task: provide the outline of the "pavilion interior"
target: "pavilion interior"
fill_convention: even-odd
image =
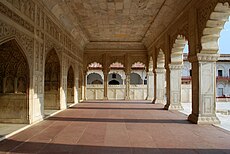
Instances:
[[[181,73],[183,62],[183,50],[187,43],[189,47],[188,59],[192,66],[192,111],[187,120],[199,124],[216,124],[220,122],[216,115],[216,62],[219,56],[218,40],[221,32],[230,15],[230,0],[109,0],[32,0],[28,1],[18,0],[1,0],[0,7],[0,123],[11,123],[32,124],[45,118],[45,112],[52,110],[63,110],[69,106],[85,100],[148,100],[154,103],[163,103],[166,110],[181,110]]]

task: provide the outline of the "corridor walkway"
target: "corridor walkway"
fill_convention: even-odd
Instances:
[[[10,152],[15,153],[67,153],[90,154],[134,154],[175,153],[187,154],[191,153],[205,153],[209,154],[216,153],[230,153],[230,132],[224,130],[215,126],[199,125],[192,124],[187,121],[187,116],[176,111],[168,111],[162,110],[163,105],[159,104],[151,104],[147,102],[83,102],[41,122],[25,130],[18,134],[0,142],[0,153]]]

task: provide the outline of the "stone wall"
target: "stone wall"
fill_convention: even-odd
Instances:
[[[44,113],[45,100],[47,97],[52,101],[56,100],[56,104],[62,109],[66,108],[67,98],[67,83],[68,69],[70,65],[73,66],[75,76],[74,91],[75,96],[78,97],[78,81],[79,77],[78,75],[82,67],[83,55],[83,44],[70,35],[49,11],[43,5],[40,1],[20,1],[4,0],[0,2],[0,47],[1,49],[3,44],[12,40],[16,42],[15,44],[20,48],[27,61],[29,68],[26,83],[28,84],[28,88],[26,92],[26,98],[21,98],[17,101],[24,103],[19,103],[26,107],[27,110],[19,117],[24,117],[25,120],[17,121],[21,123],[32,123],[43,119]],[[44,88],[45,82],[45,62],[47,55],[52,50],[56,50],[60,63],[60,81],[57,93],[49,92],[51,96],[45,96],[45,92]],[[17,113],[16,106],[11,105],[17,100],[13,98],[19,96],[11,94],[13,99],[12,104],[6,104],[13,107]],[[1,96],[5,98],[0,100],[5,104],[6,100],[11,98],[7,96]],[[12,115],[12,118],[16,116],[10,111],[6,111]],[[18,78],[20,82],[25,82],[23,78]],[[74,99],[76,104],[79,99]],[[2,87],[3,83],[0,83],[0,87]],[[1,120],[4,116],[1,114]],[[22,112],[17,112],[21,114]],[[1,76],[0,80],[2,80]]]
[[[28,117],[28,96],[25,94],[0,94],[0,122],[7,123],[27,123],[29,122]]]

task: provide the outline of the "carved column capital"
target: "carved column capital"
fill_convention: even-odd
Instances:
[[[193,56],[189,56],[188,58],[189,62],[193,63],[194,62],[216,62],[218,59],[220,55],[218,54],[206,54],[198,53],[197,55]]]

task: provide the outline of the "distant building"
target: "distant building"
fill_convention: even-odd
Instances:
[[[229,101],[230,95],[230,54],[221,54],[216,64],[216,96],[218,101]],[[187,57],[189,56],[186,54],[184,54],[184,61],[182,73],[182,102],[186,103],[187,102],[191,102],[191,93],[192,95],[191,86],[191,77],[192,73],[191,64],[188,60]]]

